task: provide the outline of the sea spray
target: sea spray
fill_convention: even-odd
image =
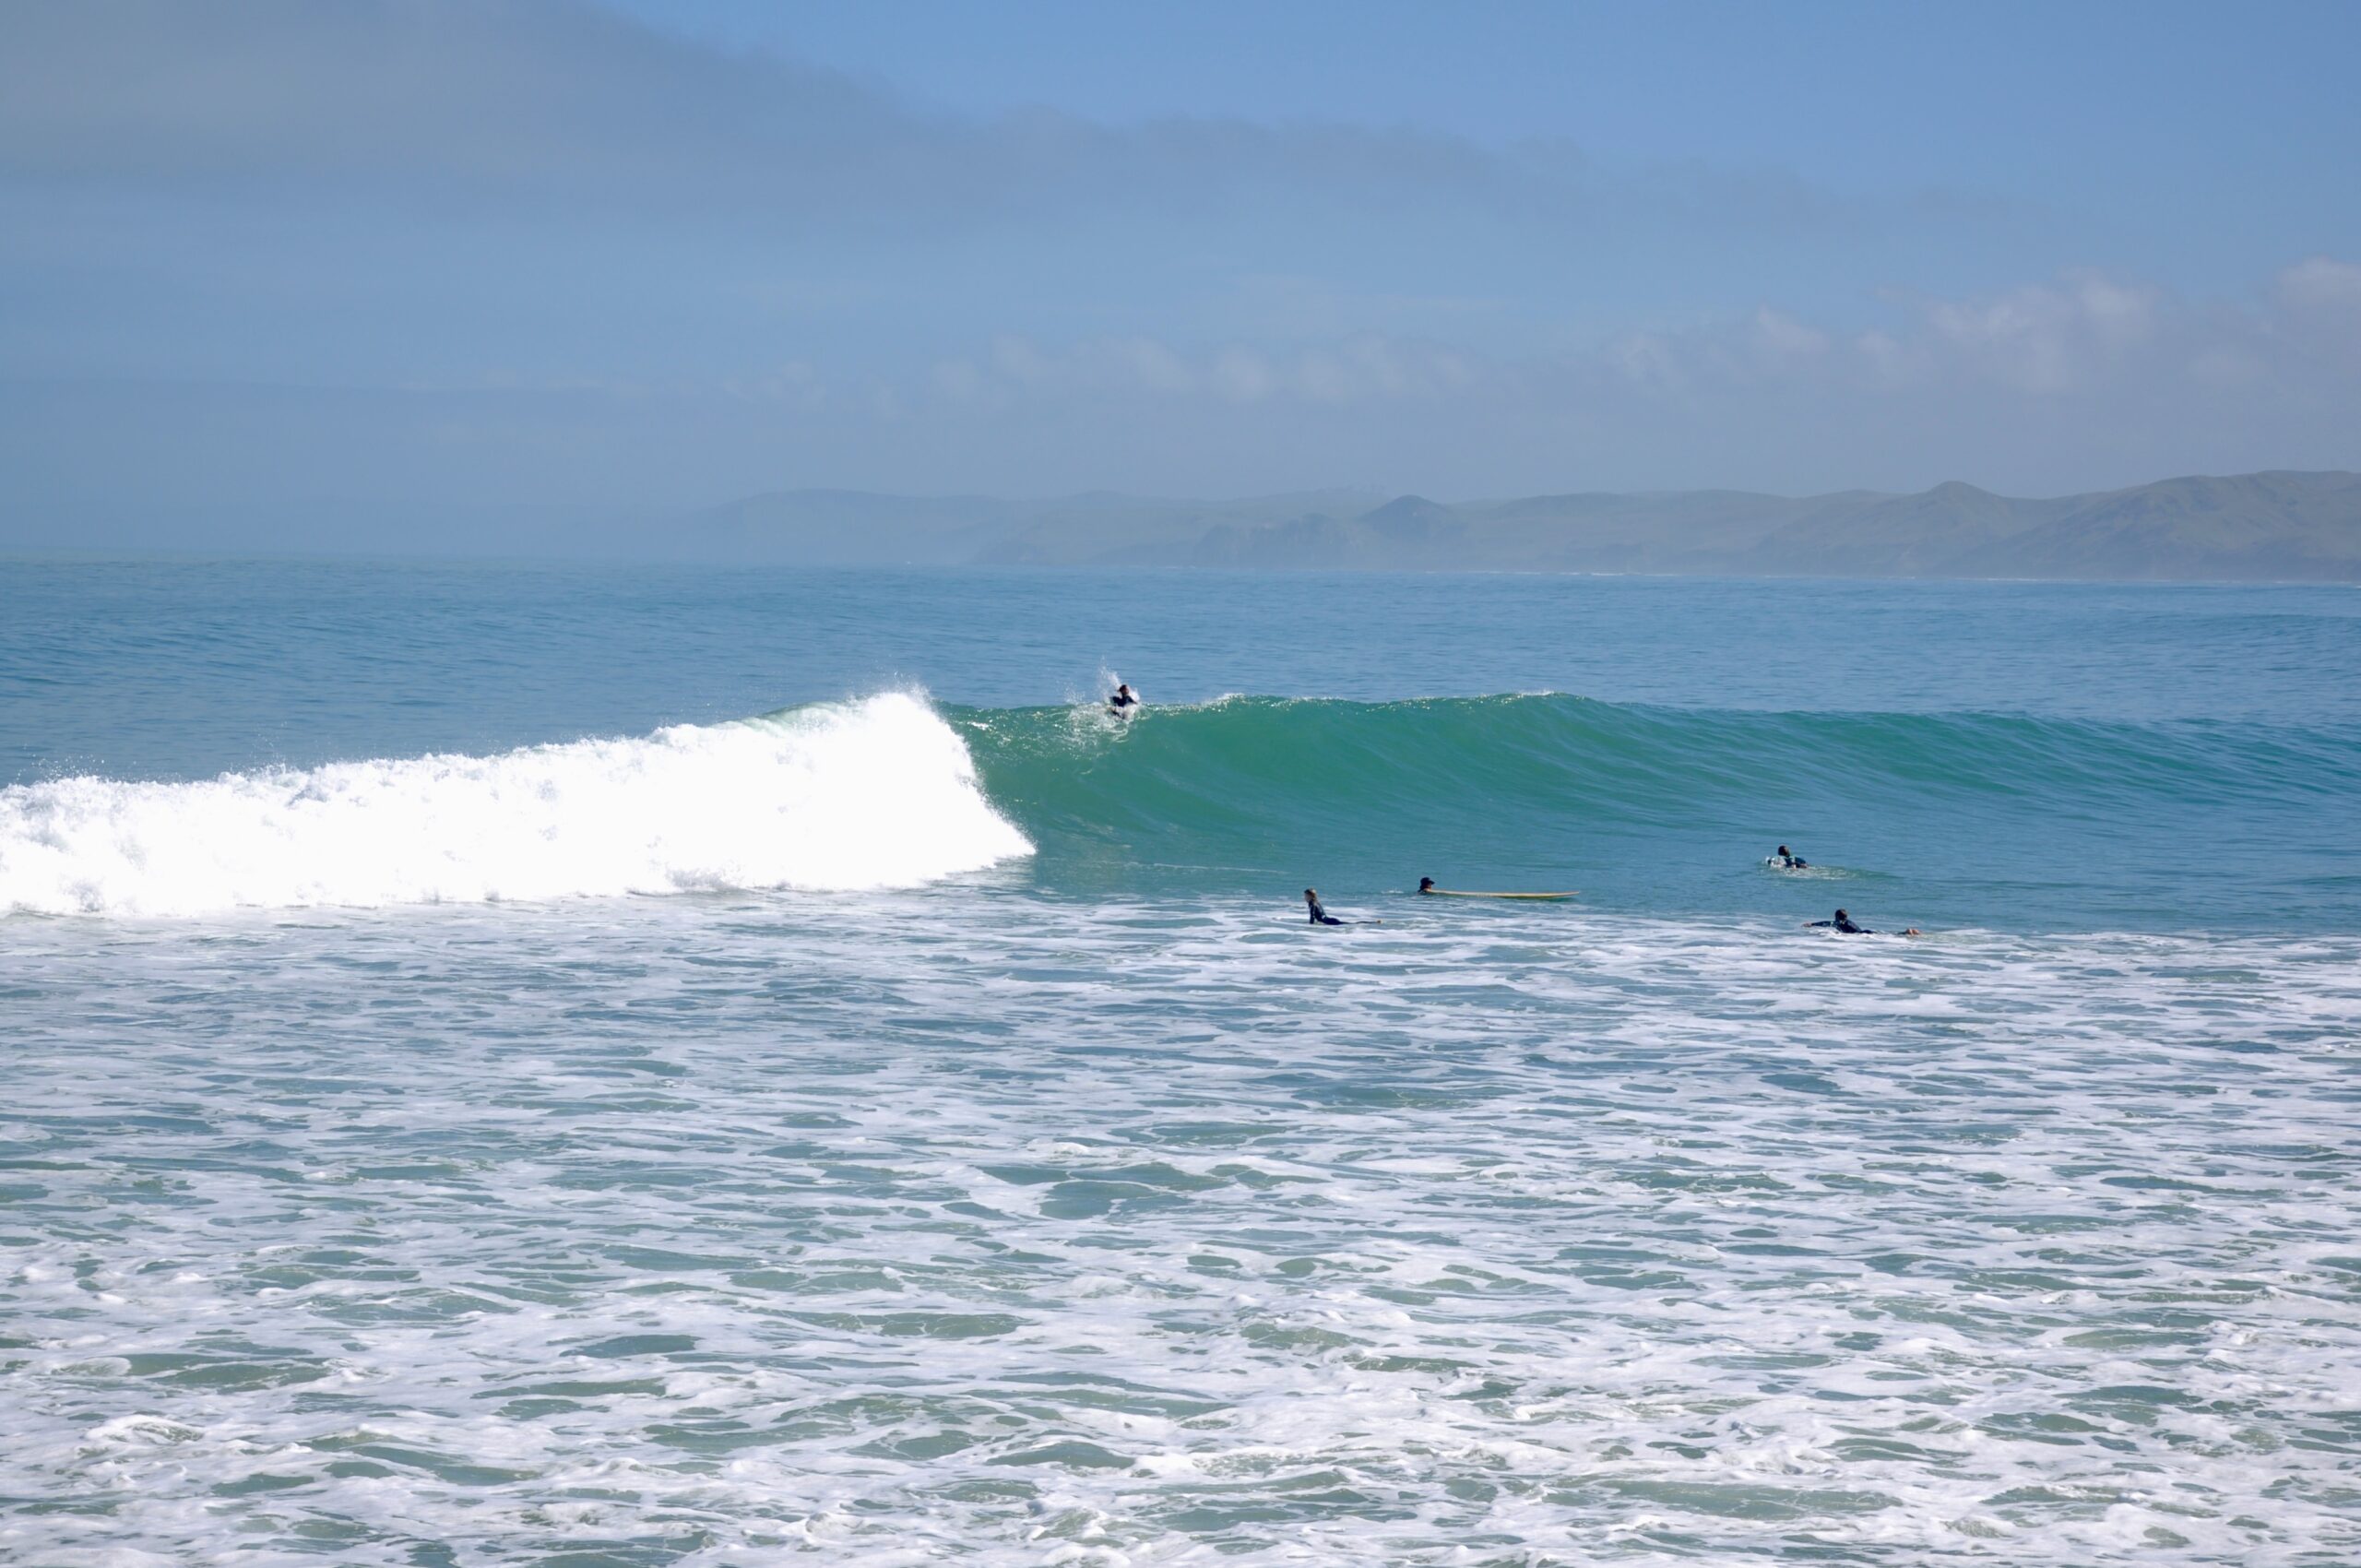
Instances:
[[[894,693],[720,725],[671,727],[640,738],[584,740],[483,756],[439,755],[226,774],[196,783],[128,782],[86,776],[0,790],[0,911],[177,916],[236,909],[519,901],[716,888],[859,889],[914,885],[1030,852],[1026,839],[984,801],[966,745],[918,695]]]

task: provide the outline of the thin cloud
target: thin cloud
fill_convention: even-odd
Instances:
[[[1566,141],[1535,139],[1500,149],[1428,129],[1180,118],[1120,128],[1042,110],[977,118],[932,112],[840,73],[766,53],[729,52],[666,36],[604,9],[564,0],[23,0],[10,8],[0,61],[0,175],[156,187],[303,191],[435,207],[527,202],[557,213],[656,211],[755,230],[790,232],[850,222],[918,232],[1057,213],[1291,208],[1387,211],[1408,200],[1429,218],[1545,227],[1707,215],[1734,225],[1810,225],[1861,208],[1786,172],[1679,167],[1609,176]]]
[[[1975,389],[2047,401],[2183,379],[2204,380],[2226,362],[2248,366],[2248,379],[2302,379],[2319,351],[2361,335],[2361,267],[2317,257],[2286,268],[2249,307],[2181,300],[2150,283],[2085,271],[1988,294],[1899,302],[1892,323],[1850,332],[1764,304],[1746,315],[1679,332],[1621,334],[1596,347],[1544,358],[1496,358],[1437,342],[1362,332],[1283,350],[1237,343],[1193,354],[1147,335],[1081,339],[1059,349],[1010,334],[995,340],[989,355],[944,361],[940,377],[956,398],[1062,397],[1078,391],[1328,404],[1596,395],[1675,398],[1762,389],[1781,396],[1809,388],[1930,398]]]
[[[694,504],[789,484],[1038,493],[1097,487],[1206,495],[1354,483],[1456,496],[1573,488],[1904,488],[1954,475],[2022,493],[2085,489],[2200,467],[2353,466],[2361,361],[2361,268],[2344,255],[2300,256],[2237,298],[2195,298],[2138,270],[2054,271],[2057,253],[2115,254],[2011,220],[2003,197],[1834,192],[1787,171],[1690,163],[1605,165],[1561,140],[1495,147],[1429,129],[1198,118],[1108,125],[1063,113],[951,114],[805,62],[688,42],[574,0],[17,0],[0,23],[0,531],[36,535],[57,516],[230,516],[266,501],[308,519],[343,495],[381,507]]]
[[[1339,407],[1403,398],[1434,401],[1477,388],[1485,373],[1479,360],[1461,350],[1434,343],[1358,334],[1281,351],[1236,343],[1195,355],[1147,335],[1088,339],[1054,350],[1014,334],[995,338],[988,353],[939,360],[924,378],[935,393],[952,402],[1006,409],[1031,398],[1061,398],[1076,395],[1210,399],[1237,406],[1287,401]]]

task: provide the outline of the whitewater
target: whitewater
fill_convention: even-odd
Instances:
[[[84,776],[0,790],[0,912],[186,916],[241,909],[512,901],[753,887],[841,890],[913,885],[1028,852],[1030,845],[982,799],[967,749],[917,694],[894,694],[718,726],[672,726],[648,736],[535,746],[485,757],[441,755],[233,773],[197,782],[129,782]]]
[[[0,563],[0,1561],[65,1564],[533,1564],[1411,1562],[2343,1563],[2361,1559],[2361,608],[2330,591],[1500,579],[752,573],[172,562]],[[1421,902],[1418,879],[1582,888],[1564,907]],[[1102,670],[1144,691],[1149,711],[1118,724],[1095,702]],[[1921,942],[1807,932],[1835,905]],[[1374,926],[1311,931],[1305,885]],[[1815,861],[1809,877],[1762,865],[1780,841]]]

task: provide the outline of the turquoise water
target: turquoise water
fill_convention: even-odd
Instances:
[[[2361,598],[2342,590],[1463,577],[834,574],[303,563],[0,562],[0,1234],[1,1555],[10,1560],[570,1563],[1747,1561],[2342,1563],[2361,1556],[2361,1182],[2353,1127],[2361,1002]],[[1451,885],[1581,887],[1569,906],[1443,905],[1406,896],[1422,873]],[[1308,883],[1370,927],[1308,931],[1296,897]],[[1802,931],[1838,904],[1914,943]],[[1120,677],[1152,705],[1126,725],[1091,700]],[[1802,876],[1761,863],[1784,840],[1816,861]]]
[[[1034,841],[1026,876],[1041,891],[1212,890],[1287,899],[1309,881],[1358,898],[1439,882],[1581,886],[1594,908],[1640,914],[1823,914],[1832,890],[1899,922],[2017,930],[2356,930],[2361,906],[2361,596],[2344,589],[1726,582],[1631,578],[812,573],[97,562],[11,564],[1,651],[0,780],[26,786],[73,775],[149,781],[646,734],[896,690],[922,692],[973,749],[988,798]],[[1120,672],[1155,705],[1130,734],[1074,708]],[[1829,869],[1833,881],[1764,876],[1759,862],[1782,841]]]

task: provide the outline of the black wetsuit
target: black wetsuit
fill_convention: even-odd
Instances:
[[[1323,925],[1341,925],[1347,922],[1327,913],[1317,899],[1308,899],[1309,923]]]
[[[1120,714],[1129,708],[1140,706],[1140,700],[1134,695],[1126,695],[1120,693],[1108,698],[1108,706],[1110,711]]]
[[[1830,919],[1808,923],[1809,928],[1823,928],[1833,929],[1841,933],[1855,934],[1877,934],[1874,930],[1861,926],[1848,918],[1841,921]]]
[[[1784,869],[1808,869],[1809,862],[1800,857],[1789,855],[1777,856],[1777,863]]]

